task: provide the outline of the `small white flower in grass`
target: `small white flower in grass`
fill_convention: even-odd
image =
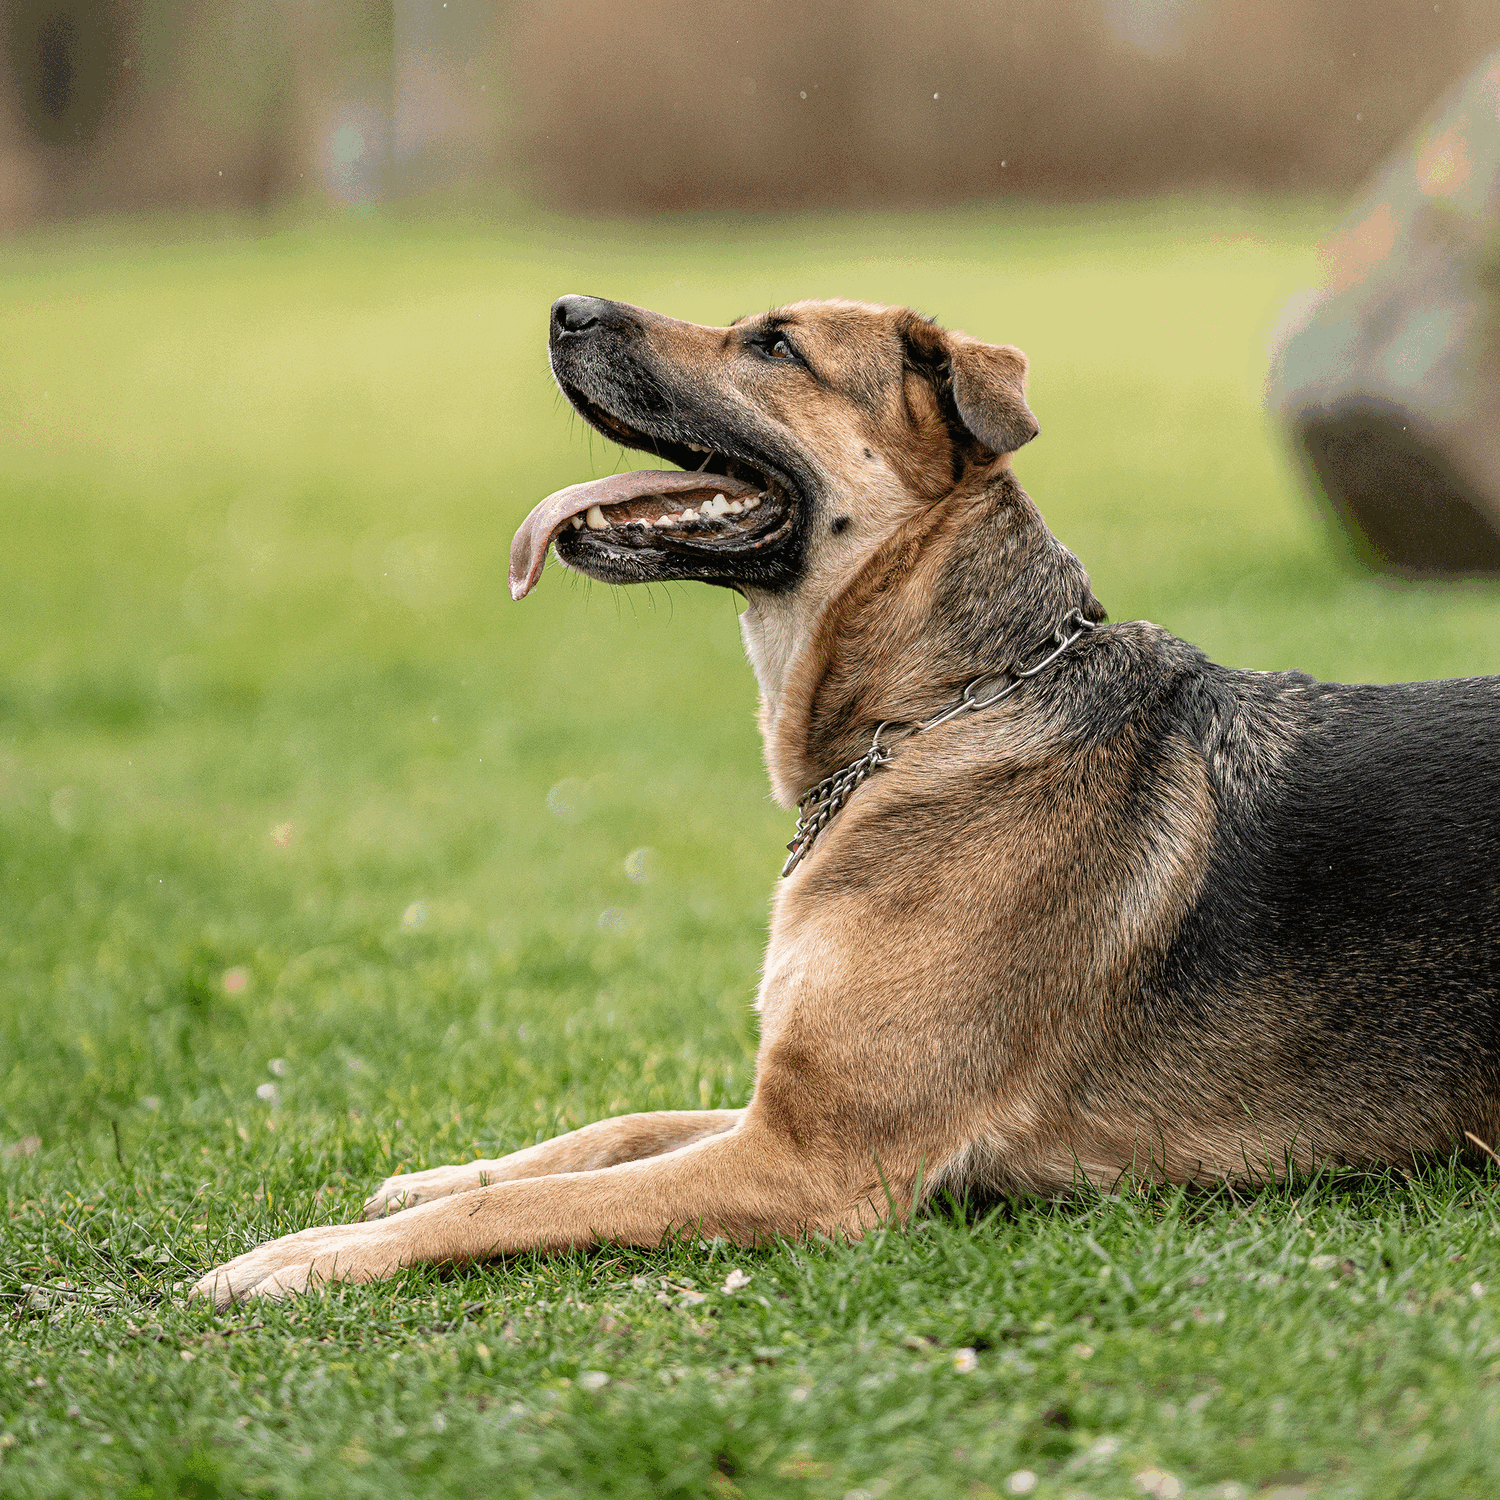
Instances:
[[[441,1411],[434,1413],[432,1420],[432,1427],[435,1432],[441,1433],[445,1431],[447,1426],[447,1420],[445,1415]]]
[[[400,924],[403,930],[410,931],[418,930],[426,925],[428,918],[428,909],[426,901],[418,900],[409,904],[407,908],[403,911]]]
[[[269,1071],[276,1077],[285,1077],[288,1070],[288,1064],[286,1060],[282,1058],[274,1058],[269,1061],[268,1066]]]
[[[567,822],[577,822],[590,811],[591,799],[590,788],[586,782],[577,778],[566,778],[551,788],[546,797],[546,805],[553,815]]]
[[[1028,1494],[1035,1490],[1039,1482],[1038,1474],[1028,1469],[1021,1469],[1010,1474],[1005,1481],[1007,1491],[1012,1494],[1019,1495]]]
[[[750,1284],[752,1277],[738,1268],[732,1268],[728,1274],[722,1286],[723,1293],[732,1293],[742,1289]]]
[[[1086,1459],[1101,1462],[1114,1456],[1121,1449],[1122,1441],[1118,1436],[1103,1436],[1096,1440],[1085,1453]]]
[[[1206,1492],[1211,1500],[1248,1500],[1250,1491],[1247,1486],[1235,1481],[1227,1481]]]
[[[788,1399],[795,1404],[801,1404],[807,1401],[811,1393],[811,1388],[806,1386],[797,1386],[790,1391]]]
[[[977,1369],[978,1362],[976,1350],[971,1347],[965,1347],[954,1351],[952,1358],[953,1367],[957,1373],[964,1374],[970,1373]]]
[[[1485,1285],[1477,1281],[1472,1283],[1469,1290],[1472,1297],[1477,1299],[1483,1296],[1486,1290]]]
[[[581,1372],[578,1378],[578,1383],[581,1388],[588,1391],[597,1391],[610,1382],[611,1377],[605,1372],[594,1370],[586,1370]]]
[[[274,1083],[263,1083],[256,1088],[256,1097],[266,1103],[273,1105],[278,1104],[280,1100],[279,1090]]]
[[[1075,1343],[1070,1348],[1069,1352],[1078,1359],[1084,1360],[1092,1358],[1095,1352],[1092,1347],[1084,1343]]]
[[[1178,1500],[1183,1493],[1183,1484],[1175,1475],[1153,1468],[1141,1472],[1135,1476],[1135,1484],[1142,1494],[1156,1496],[1160,1500]]]

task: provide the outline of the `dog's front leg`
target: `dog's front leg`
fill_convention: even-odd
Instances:
[[[673,1230],[720,1235],[742,1244],[810,1232],[859,1234],[889,1211],[889,1201],[869,1192],[834,1154],[807,1155],[789,1134],[756,1117],[752,1109],[736,1128],[657,1156],[594,1170],[497,1183],[431,1202],[387,1218],[350,1225],[310,1229],[270,1242],[212,1271],[198,1282],[193,1296],[213,1299],[220,1308],[248,1295],[277,1296],[340,1281],[363,1282],[386,1278],[404,1266],[470,1263],[513,1252],[603,1243],[655,1246]]]
[[[663,1111],[633,1114],[600,1121],[504,1157],[389,1176],[364,1205],[364,1218],[371,1219],[494,1183],[594,1170],[675,1150],[694,1141],[730,1130],[742,1119],[742,1109],[702,1111]]]

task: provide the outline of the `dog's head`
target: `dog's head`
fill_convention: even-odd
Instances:
[[[622,303],[569,295],[553,306],[549,355],[558,385],[584,419],[612,440],[681,466],[623,474],[562,490],[537,506],[518,533],[512,550],[511,590],[518,599],[535,586],[550,542],[565,565],[612,584],[693,579],[769,595],[813,582],[824,597],[893,529],[960,485],[974,468],[989,469],[1038,433],[1025,399],[1026,358],[1019,350],[948,332],[906,309],[839,301],[803,302],[717,328],[684,323]]]

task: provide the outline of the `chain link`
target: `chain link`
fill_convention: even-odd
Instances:
[[[799,818],[781,875],[786,878],[808,853],[817,838],[847,802],[857,787],[891,758],[891,746],[881,744],[881,736],[889,724],[883,721],[876,730],[869,751],[812,787],[798,801]],[[1076,608],[1063,617],[1051,636],[1055,648],[1029,669],[1004,673],[1013,679],[999,692],[980,700],[975,697],[975,689],[992,675],[977,677],[968,683],[958,701],[932,718],[909,727],[903,737],[924,733],[964,713],[987,709],[1019,689],[1027,679],[1035,677],[1071,647],[1082,636],[1097,627]]]

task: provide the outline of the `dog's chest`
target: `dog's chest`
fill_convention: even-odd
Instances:
[[[783,883],[776,896],[762,979],[755,1006],[760,1017],[761,1047],[771,1046],[795,1016],[834,994],[848,980],[853,956],[839,923],[829,915],[806,912],[796,898],[795,888]]]

